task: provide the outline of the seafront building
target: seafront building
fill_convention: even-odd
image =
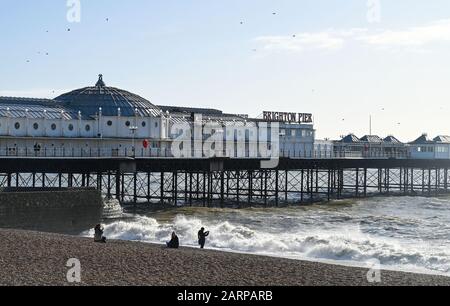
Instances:
[[[433,139],[429,139],[427,134],[423,134],[413,142],[409,143],[411,158],[420,159],[450,159],[450,136],[438,136]]]
[[[183,127],[200,127],[202,140],[207,144],[214,134],[215,139],[223,140],[223,145],[215,147],[212,142],[207,156],[238,158],[265,157],[258,154],[257,145],[267,141],[267,147],[273,156],[314,158],[314,142],[315,134],[312,120],[292,122],[288,120],[272,120],[268,123],[264,119],[250,118],[246,115],[224,113],[220,110],[156,105],[146,99],[128,91],[106,86],[101,74],[95,86],[77,89],[52,99],[19,98],[13,97],[0,97],[0,156],[74,157],[172,157],[172,143],[183,135]],[[205,157],[202,146],[198,147],[192,144],[191,150],[185,151],[185,157]],[[280,142],[272,146],[274,135],[272,129],[274,122],[280,124],[276,136]],[[194,139],[194,133],[187,137]],[[206,131],[205,126],[213,127]]]
[[[409,150],[406,144],[403,143],[393,136],[389,136],[382,138],[376,135],[366,135],[360,138],[353,134],[349,134],[340,140],[334,142],[334,156],[341,158],[405,158],[409,157]]]
[[[225,113],[217,109],[156,105],[144,98],[128,91],[107,86],[100,74],[96,85],[74,90],[52,99],[22,98],[16,97],[0,97],[0,156],[67,157],[116,157],[157,158],[178,157],[173,151],[181,152],[181,157],[214,157],[247,158],[282,157],[294,159],[343,158],[450,159],[450,136],[439,136],[430,140],[426,134],[409,143],[404,143],[393,136],[381,137],[374,135],[366,135],[360,138],[352,133],[337,141],[316,139],[313,119],[311,114],[299,113],[264,112],[262,118],[251,118],[247,115]],[[200,145],[196,143],[200,138]]]

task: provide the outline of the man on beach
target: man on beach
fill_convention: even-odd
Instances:
[[[175,232],[173,232],[172,235],[171,241],[167,242],[167,247],[173,249],[178,249],[179,247],[179,239]]]
[[[205,232],[205,228],[202,227],[198,233],[198,241],[201,248],[202,249],[203,249],[206,242],[206,238],[209,234],[209,231]]]
[[[102,243],[106,243],[106,237],[103,236],[104,230],[101,226],[100,224],[97,224],[94,230],[95,232],[94,237],[94,241],[97,242]]]

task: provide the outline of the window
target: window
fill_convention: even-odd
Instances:
[[[130,127],[131,123],[130,121],[126,121],[125,125],[128,127]]]
[[[296,130],[292,129],[291,132],[291,136],[294,137],[296,136]]]
[[[73,131],[74,129],[74,128],[73,124],[69,124],[68,129],[70,130],[68,131]]]
[[[56,130],[57,127],[56,124],[53,123],[51,126],[52,131],[53,130]]]
[[[18,122],[16,122],[15,125],[14,124],[16,130],[20,129],[20,123]]]
[[[146,122],[144,120],[142,123],[142,127],[146,127]]]
[[[158,128],[158,122],[155,122],[155,128]]]
[[[107,123],[108,126],[112,126],[113,123],[110,119]]]
[[[88,133],[91,129],[90,125],[86,125],[85,128],[85,129]]]
[[[34,123],[33,126],[34,130],[38,130],[39,128],[39,124],[38,123]]]

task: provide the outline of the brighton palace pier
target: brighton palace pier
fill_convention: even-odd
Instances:
[[[450,160],[450,137],[439,136],[431,141],[425,134],[413,142],[405,144],[390,136],[383,138],[371,135],[360,138],[350,135],[337,141],[316,140],[312,114],[302,113],[265,112],[261,118],[251,118],[246,115],[224,113],[220,110],[156,105],[137,95],[121,89],[106,86],[101,74],[95,86],[77,89],[52,99],[42,99],[11,97],[0,97],[0,187],[3,191],[18,190],[80,188],[97,188],[106,196],[116,198],[124,204],[133,203],[176,205],[278,205],[385,194],[434,195],[448,192]],[[193,140],[179,144],[178,139]],[[196,136],[200,136],[200,145],[196,144]],[[185,133],[188,126],[192,132]]]

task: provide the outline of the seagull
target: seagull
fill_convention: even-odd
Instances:
[[[293,37],[295,38],[296,36],[294,33]]]
[[[242,25],[243,23],[241,20],[240,24]]]
[[[274,15],[276,15],[276,12],[271,13]]]
[[[69,28],[66,30],[69,32],[72,30]]]
[[[109,18],[106,18],[107,23],[109,20]]]

